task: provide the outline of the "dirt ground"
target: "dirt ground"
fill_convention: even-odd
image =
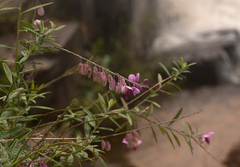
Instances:
[[[235,148],[240,142],[240,134],[239,132],[240,124],[239,120],[240,116],[240,86],[230,85],[222,85],[214,87],[205,86],[194,90],[185,90],[182,92],[175,92],[178,98],[171,97],[167,100],[159,101],[162,107],[162,109],[155,108],[154,113],[161,121],[169,120],[174,117],[177,111],[182,107],[183,107],[182,115],[185,115],[202,110],[199,114],[194,115],[189,118],[185,118],[184,120],[190,123],[194,130],[196,126],[199,132],[206,133],[213,131],[214,133],[210,139],[210,145],[204,144],[203,145],[210,153],[218,159],[218,161],[215,160],[196,144],[192,144],[194,148],[192,156],[188,145],[185,142],[181,136],[179,136],[181,143],[181,147],[178,147],[175,141],[175,151],[172,147],[167,137],[162,135],[160,131],[156,127],[156,132],[158,139],[158,143],[155,142],[153,135],[150,129],[140,131],[140,139],[142,140],[142,144],[137,151],[129,151],[126,156],[131,166],[136,167],[182,167],[190,166],[199,167],[209,167],[213,166],[222,167],[226,166],[223,164],[231,150]],[[180,121],[173,123],[172,127],[180,130],[184,130],[182,123]],[[149,124],[143,120],[140,126],[145,126]]]

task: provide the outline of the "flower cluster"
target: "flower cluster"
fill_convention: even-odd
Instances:
[[[137,138],[139,138],[139,133],[138,135],[137,131],[132,131],[131,133],[127,133],[125,137],[122,142],[125,144],[126,144],[126,149],[134,149],[136,152],[136,148],[143,142]]]
[[[210,139],[209,141],[210,136],[214,134],[214,132],[210,132],[206,134],[202,136],[202,134],[199,138],[199,141],[201,144],[205,142],[208,144],[210,144]]]
[[[107,142],[106,140],[106,143],[103,139],[101,143],[102,149],[103,150],[110,151],[111,149],[111,145],[108,140]]]
[[[129,85],[132,84],[133,85],[132,87],[127,85],[126,80],[125,78],[119,75],[116,76],[118,76],[118,80],[117,84],[113,76],[109,73],[107,77],[103,68],[100,72],[96,66],[93,67],[93,70],[90,66],[88,62],[83,63],[81,62],[78,67],[79,69],[79,73],[83,75],[87,75],[90,79],[92,75],[93,76],[93,80],[99,82],[97,83],[102,83],[103,86],[106,86],[108,81],[109,86],[109,90],[114,91],[118,94],[124,94],[125,96],[125,98],[127,101],[132,93],[134,97],[135,96],[140,93],[141,90],[146,90],[150,89],[146,86],[147,87],[141,87],[139,83],[140,74],[138,73],[137,72],[136,77],[134,74],[130,74],[128,78],[129,84]],[[148,79],[144,79],[143,84],[146,84],[148,81]]]

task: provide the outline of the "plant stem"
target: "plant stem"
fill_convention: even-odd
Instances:
[[[17,26],[17,35],[16,46],[15,61],[15,71],[19,70],[18,69],[18,62],[17,64],[18,58],[18,49],[19,37],[20,31],[19,33],[20,27],[21,13],[22,4],[22,0],[20,0],[19,5],[18,21]]]

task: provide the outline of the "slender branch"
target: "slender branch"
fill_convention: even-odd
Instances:
[[[15,71],[19,70],[18,69],[18,50],[19,38],[20,30],[19,32],[20,28],[21,15],[22,1],[23,0],[20,0],[19,5],[18,21],[17,26],[17,33],[16,46],[15,61]]]

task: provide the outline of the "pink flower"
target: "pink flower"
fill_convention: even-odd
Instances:
[[[41,8],[38,8],[37,12],[39,16],[43,16],[45,13],[45,12],[43,7],[39,7]]]
[[[129,80],[133,82],[138,82],[140,77],[140,74],[138,73],[137,72],[136,77],[134,74],[130,74],[128,77]]]
[[[204,135],[199,137],[199,141],[201,144],[205,142],[204,141],[208,143],[209,145],[210,143],[210,139],[209,141],[210,136],[214,134],[214,132],[210,132]]]
[[[134,131],[130,133],[127,133],[125,137],[122,142],[125,144],[126,144],[126,149],[134,149],[136,152],[136,148],[142,143],[142,141],[138,139],[139,135],[136,131]]]
[[[111,145],[108,140],[107,142],[106,140],[106,143],[103,139],[101,143],[102,147],[102,150],[104,150],[104,149],[108,151],[112,150],[111,149]]]

